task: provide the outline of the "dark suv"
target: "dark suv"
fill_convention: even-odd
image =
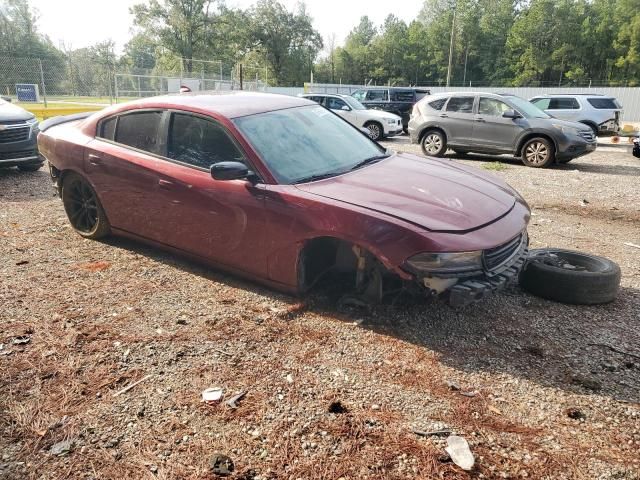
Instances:
[[[37,171],[43,164],[43,158],[39,156],[37,146],[38,123],[34,115],[19,107],[12,104],[0,98],[0,167],[11,167],[16,166],[22,171]]]
[[[405,87],[368,87],[355,91],[350,95],[358,100],[369,109],[376,109],[386,111],[397,115],[401,117],[404,132],[407,133],[408,124],[413,105],[426,96],[431,94],[428,89]]]

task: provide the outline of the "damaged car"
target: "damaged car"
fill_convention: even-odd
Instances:
[[[115,106],[96,113],[50,119],[42,124],[38,142],[73,229],[83,237],[97,239],[112,234],[136,239],[293,294],[305,294],[329,273],[340,272],[352,281],[354,294],[380,300],[397,284],[430,297],[441,297],[458,307],[502,288],[517,277],[527,257],[529,208],[523,198],[504,182],[489,174],[458,163],[385,150],[357,128],[330,111],[305,98],[238,92],[221,95],[198,93],[149,98]]]

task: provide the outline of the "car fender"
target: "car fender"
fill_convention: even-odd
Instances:
[[[425,124],[421,126],[417,137],[420,140],[426,131],[430,129],[436,128],[442,130],[447,138],[450,137],[448,130],[441,122],[437,122],[433,121],[435,122],[430,122]]]
[[[536,129],[528,128],[520,132],[515,143],[516,147],[514,152],[516,155],[519,154],[527,139],[539,135],[548,138],[553,142],[555,150],[558,151],[559,147],[557,137],[557,133],[551,131],[547,129]]]

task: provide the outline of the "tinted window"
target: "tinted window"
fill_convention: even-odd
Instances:
[[[481,96],[479,103],[479,108],[478,112],[480,115],[495,116],[502,116],[503,113],[508,110],[512,110],[512,108],[505,103],[499,100],[490,98],[482,98]]]
[[[366,92],[363,90],[359,90],[357,91],[352,93],[351,96],[355,98],[359,101],[363,101],[365,98]]]
[[[306,98],[313,101],[318,103],[322,103],[323,97],[319,96],[308,96],[304,98]]]
[[[610,98],[588,98],[587,100],[594,108],[599,109],[617,109],[619,108],[616,103],[614,99]]]
[[[392,94],[392,100],[398,101],[401,102],[414,102],[414,92],[412,91],[393,91]]]
[[[550,100],[548,109],[554,110],[555,109],[580,109],[578,101],[574,98],[551,98]]]
[[[115,139],[114,138],[115,130],[117,117],[113,117],[106,120],[101,123],[99,137],[111,140]]]
[[[429,106],[435,110],[441,110],[447,100],[447,98],[443,98],[435,100],[434,100],[428,103]]]
[[[387,101],[388,99],[388,91],[386,90],[370,90],[367,92],[366,99],[368,101]]]
[[[474,101],[474,97],[451,97],[447,105],[446,109],[447,111],[463,113],[472,113]]]
[[[330,109],[336,110],[340,110],[343,106],[346,106],[346,103],[342,100],[337,98],[331,97],[327,97],[327,107]]]
[[[534,105],[543,110],[549,109],[550,98],[539,98],[539,99],[535,99],[530,102],[534,104]]]
[[[160,148],[158,134],[162,116],[162,112],[158,111],[152,112],[144,112],[121,115],[118,120],[115,141],[136,148],[153,153],[160,153],[159,148]]]
[[[244,162],[244,157],[222,127],[206,119],[186,114],[172,114],[168,145],[168,157],[175,160],[195,166],[208,169],[213,164],[225,161],[235,161]]]

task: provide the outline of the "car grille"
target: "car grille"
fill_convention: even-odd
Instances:
[[[522,233],[508,242],[492,249],[488,249],[483,252],[483,260],[485,269],[491,271],[501,266],[509,260],[518,250],[526,234]]]
[[[32,150],[27,150],[7,152],[0,152],[0,160],[9,160],[36,156],[35,150],[31,149]]]
[[[13,127],[0,130],[0,143],[6,143],[22,141],[27,140],[29,137],[31,126],[25,126],[17,128]]]
[[[594,135],[592,131],[581,131],[579,132],[579,136],[580,136],[586,140],[586,141],[591,143],[595,141],[595,139]]]

